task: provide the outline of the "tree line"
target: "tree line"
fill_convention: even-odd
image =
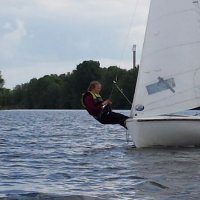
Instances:
[[[113,84],[113,80],[117,79],[117,83],[119,87],[123,89],[123,93],[132,101],[133,96],[138,72],[138,68],[128,70],[120,68],[116,66],[111,66],[107,68],[101,68],[99,61],[85,61],[80,64],[70,73],[58,75],[54,74],[44,76],[38,79],[34,78],[27,83],[15,86],[12,90],[4,88],[4,80],[0,72],[0,108],[3,109],[78,109],[83,108],[81,104],[81,98],[82,94],[86,91],[89,84],[92,80],[97,80],[101,82],[103,87],[101,94],[103,98],[108,98],[110,97],[113,102],[113,109],[130,109],[131,106],[126,100],[120,93]]]

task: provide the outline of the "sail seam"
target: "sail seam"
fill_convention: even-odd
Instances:
[[[178,44],[173,46],[165,47],[167,48],[162,48],[150,53],[145,55],[144,53],[143,57],[145,58],[154,54],[157,54],[158,52],[162,52],[170,49],[184,47],[182,46],[187,46],[200,44],[200,41],[196,41],[188,43]]]
[[[186,10],[175,12],[170,12],[166,14],[162,15],[159,16],[151,19],[153,21],[151,22],[159,21],[163,18],[170,16],[170,17],[175,15],[179,15],[183,13],[192,12],[196,10],[194,9],[184,9]]]

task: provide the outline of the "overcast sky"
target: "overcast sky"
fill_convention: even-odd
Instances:
[[[79,64],[85,60],[94,60],[99,61],[102,67],[106,67],[114,65],[129,69],[132,67],[132,54],[131,49],[133,44],[137,44],[137,61],[140,59],[150,0],[0,0],[0,70],[6,82],[5,87],[12,88],[16,85],[27,82],[34,77],[38,78],[47,74],[60,74],[70,72]]]

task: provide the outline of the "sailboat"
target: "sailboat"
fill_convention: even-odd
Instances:
[[[200,0],[151,0],[149,13],[142,53],[137,82],[131,112],[131,118],[127,120],[126,124],[129,132],[137,148],[160,146],[181,146],[200,145],[200,116],[187,116],[176,113],[195,108],[200,106]]]

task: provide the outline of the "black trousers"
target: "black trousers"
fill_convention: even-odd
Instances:
[[[100,123],[105,124],[118,124],[124,127],[125,129],[126,127],[125,122],[129,117],[126,116],[122,114],[114,112],[110,111],[112,112],[104,113],[100,116],[101,117],[96,118]]]

